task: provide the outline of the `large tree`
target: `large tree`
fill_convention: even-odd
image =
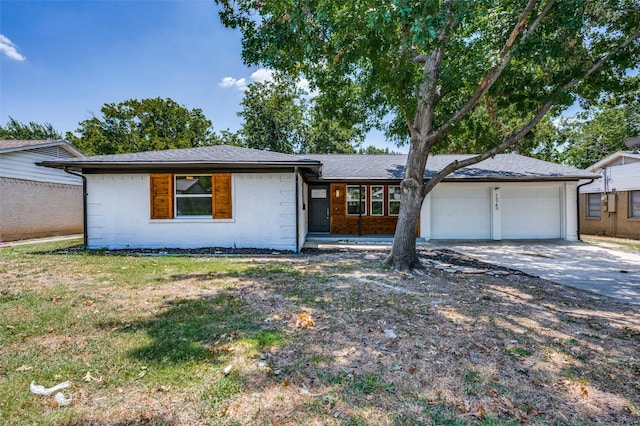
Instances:
[[[242,128],[239,132],[245,147],[287,153],[355,153],[355,146],[360,144],[364,135],[363,129],[348,119],[353,115],[345,111],[354,107],[347,102],[341,108],[325,107],[329,102],[326,95],[320,96],[313,96],[298,86],[297,80],[281,73],[275,73],[274,78],[263,82],[254,82],[248,86],[241,104],[241,110],[238,114],[243,120]]]
[[[241,106],[241,110],[238,114],[243,120],[241,133],[245,144],[248,148],[259,149],[287,153],[299,152],[303,144],[304,135],[303,118],[305,107],[301,89],[297,87],[294,80],[281,74],[276,74],[275,79],[263,82],[255,82],[250,84],[245,92]]]
[[[516,144],[553,108],[563,108],[573,103],[578,96],[596,98],[604,91],[617,90],[618,81],[629,68],[637,68],[640,49],[640,16],[637,0],[364,0],[356,1],[330,0],[215,0],[221,5],[220,18],[225,26],[240,29],[243,35],[243,58],[250,65],[263,65],[295,75],[302,73],[322,92],[357,85],[356,94],[368,108],[367,116],[392,117],[389,130],[409,138],[410,145],[401,194],[401,210],[388,263],[399,269],[420,267],[415,248],[415,238],[421,205],[426,194],[449,173],[488,158]],[[491,148],[471,158],[450,163],[426,183],[423,176],[427,158],[437,145],[451,143],[455,129],[472,116],[483,116],[482,131],[490,141]]]
[[[95,155],[125,153],[165,149],[197,147],[212,144],[212,123],[204,115],[200,109],[189,109],[168,98],[149,98],[141,100],[131,99],[116,104],[107,102],[101,109],[102,117],[95,116],[81,122],[75,134],[67,132],[67,140],[87,155]]]
[[[23,140],[58,140],[62,139],[62,134],[57,131],[53,128],[52,124],[48,123],[43,124],[34,122],[22,123],[11,117],[9,117],[9,121],[3,126],[0,125],[0,139]]]

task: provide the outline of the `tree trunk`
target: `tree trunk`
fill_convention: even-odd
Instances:
[[[412,140],[408,157],[404,178],[401,182],[401,197],[400,210],[391,251],[386,261],[386,265],[396,270],[409,271],[416,269],[423,269],[416,252],[416,240],[421,208],[425,196],[424,189],[424,174],[428,152],[428,148],[425,140]]]

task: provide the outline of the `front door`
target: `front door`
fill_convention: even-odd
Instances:
[[[309,232],[330,232],[330,210],[329,185],[309,185]]]

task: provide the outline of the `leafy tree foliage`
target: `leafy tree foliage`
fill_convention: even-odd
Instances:
[[[426,194],[449,173],[488,158],[513,146],[529,133],[554,107],[559,111],[579,98],[596,100],[604,93],[621,91],[621,79],[629,68],[638,68],[640,55],[640,14],[635,0],[402,0],[365,0],[346,2],[342,0],[216,0],[221,7],[220,18],[225,26],[239,29],[243,35],[243,58],[248,64],[265,66],[295,75],[304,74],[321,93],[350,93],[366,108],[360,122],[376,120],[378,125],[388,123],[387,132],[410,143],[404,179],[401,184],[401,207],[394,242],[388,263],[399,270],[420,267],[415,248],[415,238],[421,205]],[[475,133],[479,149],[484,148],[478,155],[451,163],[426,183],[423,178],[426,161],[433,149],[442,150],[455,141],[459,132]]]
[[[360,144],[364,134],[360,128],[349,123],[345,124],[345,114],[339,117],[335,116],[344,112],[346,108],[327,108],[328,103],[325,97],[310,97],[308,93],[297,86],[295,80],[280,73],[276,73],[273,81],[256,82],[249,85],[241,104],[242,108],[238,115],[244,119],[240,135],[245,147],[287,153],[355,153],[354,145]]]
[[[190,110],[170,99],[150,98],[141,100],[131,99],[117,104],[107,103],[101,109],[102,116],[88,119],[81,122],[75,134],[67,132],[67,140],[87,155],[96,155],[135,152],[168,149],[197,147],[212,144],[212,123],[203,114],[201,110],[196,108]]]
[[[640,77],[635,77],[629,81],[636,90],[629,91],[629,96],[610,96],[587,109],[578,115],[577,120],[569,123],[565,126],[564,132],[570,143],[566,142],[560,155],[565,162],[580,168],[585,168],[607,156],[617,151],[628,150],[624,143],[627,139],[640,135]]]
[[[9,117],[9,121],[4,126],[0,126],[0,139],[23,140],[58,140],[62,139],[62,134],[55,130],[50,123],[41,124],[36,122],[22,123],[11,117]]]
[[[301,92],[292,79],[277,75],[274,81],[258,82],[251,83],[245,92],[244,98],[241,104],[242,110],[237,114],[243,118],[243,126],[241,131],[245,145],[249,148],[266,150],[287,153],[299,152],[303,146],[304,132],[302,125],[304,110]]]

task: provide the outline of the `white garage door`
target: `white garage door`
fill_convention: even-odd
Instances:
[[[559,187],[555,187],[522,187],[517,189],[509,188],[502,188],[502,213],[501,217],[502,223],[502,239],[542,239],[561,238],[561,225],[560,192]]]
[[[431,239],[491,239],[491,223],[490,188],[477,186],[461,186],[458,184],[440,185],[431,193]]]

